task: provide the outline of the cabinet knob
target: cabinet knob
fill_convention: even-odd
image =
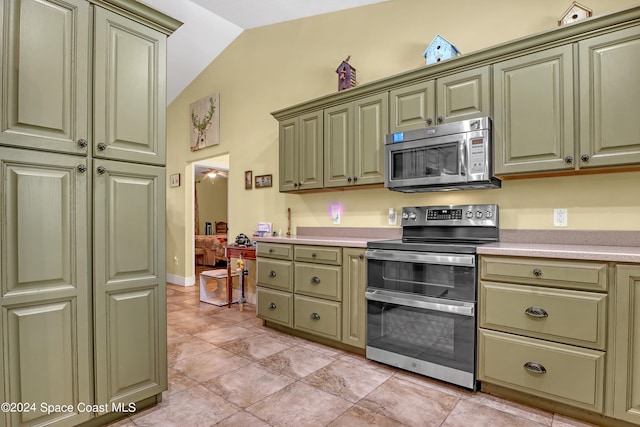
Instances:
[[[104,151],[106,148],[107,147],[105,143],[98,143],[97,146],[98,151]]]
[[[587,154],[582,154],[581,156],[581,160],[584,162],[588,162],[590,160],[590,156]]]
[[[310,318],[313,320],[320,320],[320,316],[319,314],[314,312],[315,313],[311,313]]]
[[[527,362],[522,366],[528,371],[537,374],[543,374],[547,372],[545,368],[542,364],[534,362]]]
[[[85,173],[87,169],[87,167],[83,164],[79,164],[76,168],[76,169],[78,172],[79,173]]]
[[[276,272],[272,270],[270,272],[269,270],[268,276],[272,278],[276,277]]]
[[[348,177],[347,180],[350,184],[352,182],[352,178],[350,177]]]
[[[77,145],[78,147],[83,149],[87,147],[88,143],[86,139],[80,139],[77,141]]]
[[[427,118],[426,123],[429,125],[431,125],[433,122],[432,118]]]
[[[298,187],[298,183],[294,183],[293,185],[296,189]]]
[[[353,179],[354,183],[358,180],[358,177],[354,177]]]
[[[531,306],[526,309],[524,313],[528,316],[534,318],[544,318],[548,317],[548,314],[543,308],[539,307]]]
[[[311,283],[316,285],[321,283],[320,277],[319,279],[317,276],[315,276],[311,278]]]
[[[267,307],[269,308],[267,309],[273,310],[277,308],[275,307],[277,307],[275,303],[271,302],[272,303],[269,303]]]
[[[314,258],[318,255],[315,253],[313,253],[311,254],[312,258]]]
[[[443,123],[444,120],[442,116],[438,116],[437,119],[438,123],[441,123],[439,124]]]
[[[107,169],[103,166],[99,166],[97,169],[97,173],[100,175],[102,175],[106,173],[107,171]]]
[[[533,271],[533,275],[537,277],[540,277],[542,274],[542,270],[541,270],[537,268],[536,267]]]
[[[572,156],[566,156],[564,159],[565,163],[570,164],[572,164],[574,160]]]
[[[360,260],[363,260],[365,258],[364,254],[360,253],[362,254],[358,254],[360,255],[358,256]]]

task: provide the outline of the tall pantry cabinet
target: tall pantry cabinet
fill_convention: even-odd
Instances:
[[[159,401],[167,385],[165,243],[165,183],[166,39],[181,23],[133,0],[4,0],[0,8],[0,222],[0,380],[0,401],[33,405],[0,414],[0,426],[35,425],[74,426],[132,403]],[[59,405],[53,412],[43,411],[44,405]]]

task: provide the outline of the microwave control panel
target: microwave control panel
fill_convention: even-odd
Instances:
[[[469,174],[481,174],[485,173],[486,169],[486,158],[487,158],[485,146],[485,139],[481,137],[476,138],[470,138],[470,155]]]

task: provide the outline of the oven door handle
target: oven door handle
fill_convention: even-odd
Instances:
[[[375,301],[379,302],[424,309],[472,317],[474,316],[475,308],[475,304],[463,302],[430,298],[417,295],[415,297],[409,298],[403,295],[401,296],[394,292],[379,290],[367,290],[365,293],[365,299],[369,301]]]
[[[365,254],[367,259],[387,261],[394,261],[412,263],[433,264],[450,265],[475,267],[475,255],[449,254],[438,254],[422,252],[408,251],[379,250],[373,249],[368,249]]]

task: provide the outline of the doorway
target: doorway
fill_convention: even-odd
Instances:
[[[191,206],[191,214],[194,221],[193,233],[191,233],[194,252],[193,264],[194,268],[194,275],[197,279],[199,271],[225,267],[224,249],[227,241],[228,219],[228,190],[229,154],[195,162],[192,164],[193,176],[193,202]]]

